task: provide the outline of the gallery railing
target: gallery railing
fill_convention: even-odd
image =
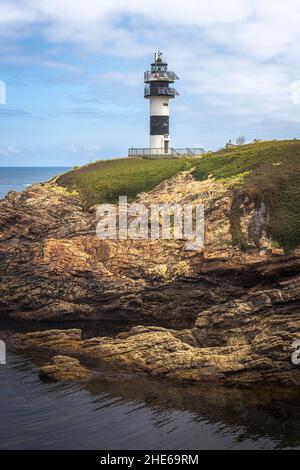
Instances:
[[[179,79],[179,78],[174,72],[168,71],[146,71],[148,72],[144,72],[144,79],[145,83],[148,83],[152,81],[162,80],[163,81],[174,82],[174,81]]]
[[[144,96],[147,97],[152,96],[152,93],[153,93],[153,96],[167,96],[174,97],[180,94],[173,88],[169,87],[159,87],[157,88],[152,92],[151,89],[152,88],[148,85],[146,85],[144,91]]]
[[[189,148],[179,149],[171,148],[167,151],[163,148],[130,148],[128,151],[128,156],[130,157],[155,158],[178,158],[186,156],[195,157],[203,155],[206,151],[202,148]]]

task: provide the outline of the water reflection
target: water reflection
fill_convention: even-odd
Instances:
[[[175,411],[182,413],[188,413],[189,418],[193,423],[206,424],[213,427],[217,434],[224,437],[231,436],[233,446],[248,440],[256,441],[262,439],[273,440],[273,447],[300,446],[299,425],[300,421],[299,395],[297,390],[272,389],[246,390],[218,387],[207,387],[191,385],[175,385],[169,382],[152,379],[142,376],[137,377],[124,373],[121,379],[108,371],[86,386],[92,394],[97,395],[102,392],[109,393],[110,397],[119,397],[125,402],[132,402],[141,403],[152,410],[152,422],[154,427],[158,429],[172,423]],[[198,444],[194,440],[193,445]]]
[[[187,385],[183,386],[139,375],[121,372],[104,366],[99,369],[91,381],[85,385],[60,383],[43,383],[39,381],[36,366],[29,357],[9,353],[7,366],[0,367],[1,400],[0,449],[29,449],[137,449],[164,449],[281,448],[300,448],[300,413],[297,390],[243,390]],[[35,357],[35,363],[40,361]],[[44,357],[39,360],[44,363]]]

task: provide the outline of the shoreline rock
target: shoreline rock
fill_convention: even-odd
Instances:
[[[300,386],[300,370],[291,363],[292,345],[296,339],[300,339],[300,317],[299,312],[300,276],[278,283],[276,289],[252,290],[236,299],[202,310],[198,315],[191,328],[183,329],[173,329],[156,326],[137,326],[126,332],[119,333],[115,338],[107,337],[99,337],[82,340],[80,329],[42,331],[23,334],[11,334],[3,338],[4,333],[0,332],[1,339],[6,339],[9,346],[17,350],[45,351],[54,356],[60,355],[75,358],[91,369],[104,362],[114,366],[180,381],[199,382],[212,382],[228,385],[251,386],[258,384],[276,384],[282,386]],[[61,378],[65,375],[62,369]]]
[[[41,380],[60,381],[60,380],[67,381],[71,381],[86,380],[90,378],[91,374],[90,370],[82,366],[80,362],[76,359],[65,356],[59,355],[53,357],[50,364],[44,366],[39,369],[39,376]]]

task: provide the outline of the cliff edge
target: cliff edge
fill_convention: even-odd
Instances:
[[[145,192],[136,195],[135,201],[148,205],[152,203],[199,203],[205,206],[205,246],[200,252],[187,251],[182,240],[100,240],[95,233],[97,220],[94,203],[107,202],[105,193],[102,200],[92,200],[94,206],[89,208],[79,179],[76,183],[70,174],[59,178],[55,182],[32,186],[22,193],[11,192],[0,204],[0,269],[1,277],[0,290],[1,318],[40,320],[86,320],[111,319],[143,326],[115,339],[98,339],[85,344],[79,339],[75,349],[53,348],[54,354],[87,356],[89,351],[101,359],[159,375],[191,380],[211,380],[235,383],[269,382],[299,384],[299,370],[291,364],[292,342],[300,336],[300,259],[298,222],[300,209],[299,181],[300,141],[262,143],[226,149],[197,161],[189,161],[172,176]]]

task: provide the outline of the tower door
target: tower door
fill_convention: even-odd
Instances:
[[[167,154],[169,153],[169,140],[164,140],[164,153]]]

